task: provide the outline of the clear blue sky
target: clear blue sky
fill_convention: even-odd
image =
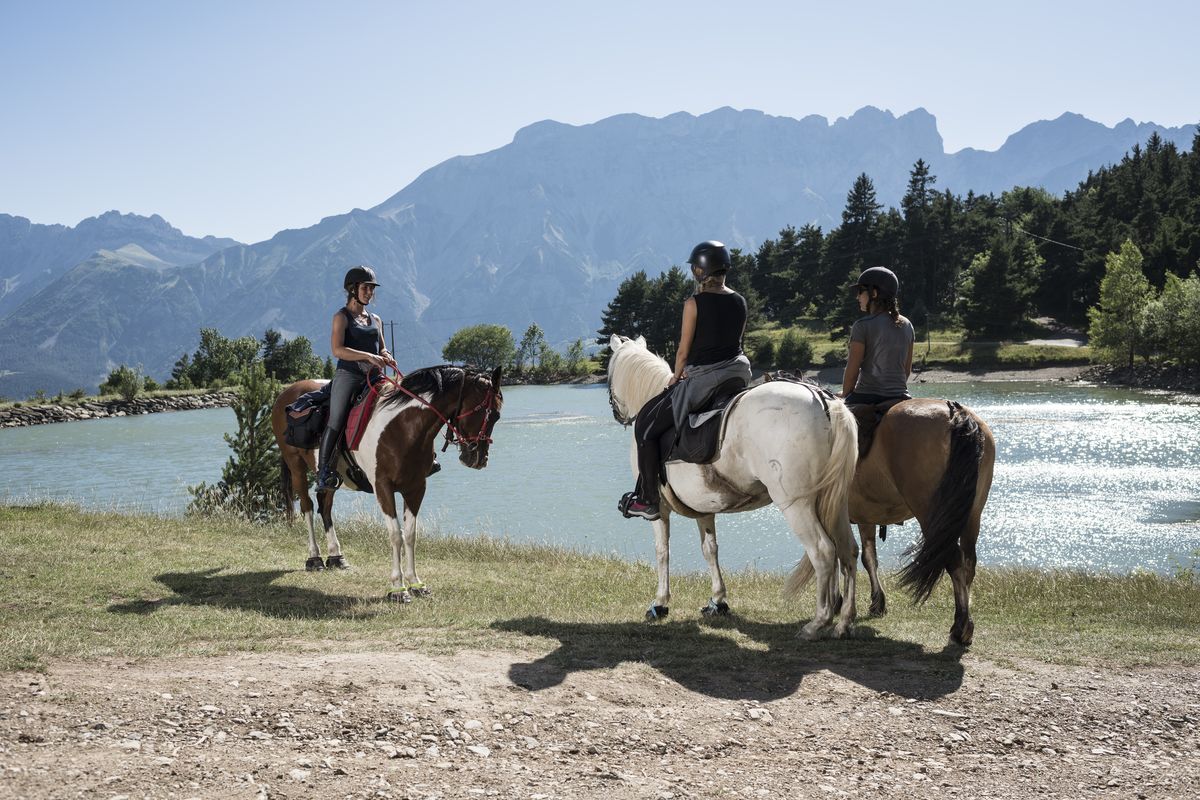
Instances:
[[[1071,110],[1111,126],[1126,117],[1173,126],[1200,121],[1199,4],[1177,0],[1152,3],[1020,2],[668,2],[327,2],[245,0],[68,2],[0,0],[0,212],[71,225],[107,209],[161,215],[191,235],[226,235],[248,242],[386,199],[426,169],[451,156],[488,151],[508,143],[517,129],[545,118],[581,125],[625,111],[660,117],[680,110],[699,114],[725,105],[792,117],[819,114],[835,120],[869,104],[900,114],[920,106],[936,115],[947,149],[995,149],[1021,126]]]

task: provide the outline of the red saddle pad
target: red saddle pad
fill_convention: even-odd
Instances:
[[[377,385],[372,385],[362,400],[352,408],[347,419],[345,434],[346,445],[347,449],[352,451],[357,450],[374,408],[379,394]]]

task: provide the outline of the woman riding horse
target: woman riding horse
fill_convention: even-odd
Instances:
[[[625,496],[619,506],[626,517],[640,517],[652,521],[660,518],[659,495],[660,439],[668,430],[680,428],[688,414],[705,403],[715,389],[732,378],[740,378],[745,386],[751,379],[750,363],[741,350],[747,315],[747,304],[742,296],[725,285],[726,275],[732,264],[728,247],[718,241],[710,240],[694,246],[688,261],[700,290],[683,304],[681,331],[673,373],[666,389],[646,404],[638,415],[634,427],[639,474],[635,491]]]
[[[910,321],[898,313],[899,280],[892,271],[877,265],[862,272],[855,287],[859,309],[868,314],[855,322],[851,329],[848,360],[844,375],[842,396],[847,404],[877,404],[893,399],[908,399],[907,382],[912,366],[914,330]]]
[[[332,316],[331,353],[338,359],[330,390],[330,407],[327,425],[320,443],[316,490],[334,491],[340,484],[336,467],[341,436],[353,401],[366,382],[368,371],[396,365],[384,343],[382,322],[378,316],[366,310],[379,284],[372,267],[362,265],[349,268],[344,277],[346,303]]]

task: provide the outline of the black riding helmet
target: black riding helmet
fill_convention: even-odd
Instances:
[[[731,258],[729,250],[721,241],[709,240],[696,245],[693,249],[687,263],[701,270],[703,278],[707,278],[715,273],[728,271],[731,266]]]
[[[377,282],[375,272],[371,267],[364,265],[359,265],[349,269],[345,275],[344,280],[344,287],[347,291],[351,291],[353,287],[359,284],[366,284],[376,286],[381,285]]]
[[[899,287],[899,281],[894,272],[884,266],[875,266],[862,271],[854,288],[875,288],[883,295],[894,297],[898,295]]]

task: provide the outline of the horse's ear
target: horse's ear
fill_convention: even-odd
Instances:
[[[647,347],[646,339],[643,335],[639,335],[635,341],[642,347],[645,348]]]
[[[502,366],[497,366],[492,374],[492,382],[494,387],[499,388],[501,384]]]
[[[609,346],[611,350],[615,353],[619,348],[622,344],[621,337],[613,333],[610,337]]]

